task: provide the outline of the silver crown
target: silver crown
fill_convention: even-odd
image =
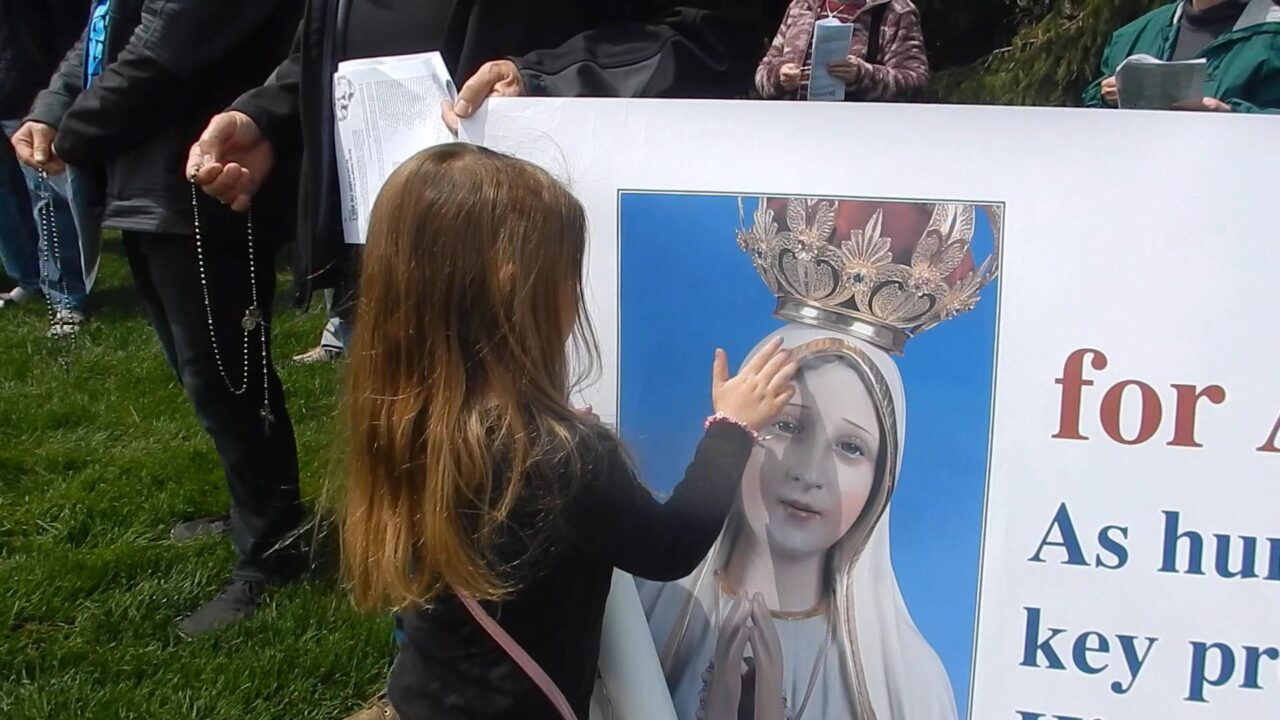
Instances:
[[[838,227],[837,211],[842,202],[867,206],[870,201],[797,198],[786,199],[786,228],[780,228],[767,199],[761,197],[751,227],[738,229],[737,243],[751,258],[758,273],[778,299],[776,314],[784,319],[806,323],[860,337],[896,354],[901,352],[907,340],[976,307],[981,289],[996,277],[1002,228],[1001,206],[981,206],[990,219],[995,239],[992,254],[966,274],[956,276],[956,271],[970,256],[975,224],[975,204],[935,203],[927,228],[907,245],[882,235],[883,207],[877,207],[863,227]],[[902,259],[910,262],[895,262],[895,253]]]

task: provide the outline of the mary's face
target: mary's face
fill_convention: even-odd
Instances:
[[[881,436],[874,402],[857,373],[842,361],[822,357],[804,366],[797,377],[797,394],[782,415],[766,432],[762,446],[755,449],[743,477],[743,506],[749,524],[757,536],[767,540],[773,553],[798,557],[826,551],[845,535],[863,510],[873,485]]]

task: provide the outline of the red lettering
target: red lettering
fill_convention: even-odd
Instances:
[[[1218,385],[1211,385],[1200,391],[1195,385],[1172,384],[1177,396],[1176,404],[1173,439],[1167,445],[1175,447],[1204,447],[1195,440],[1195,432],[1198,402],[1203,398],[1215,405],[1221,405],[1226,399],[1226,390]]]
[[[1062,376],[1054,381],[1062,387],[1062,393],[1059,430],[1052,437],[1056,439],[1088,440],[1079,429],[1083,387],[1094,385],[1094,382],[1083,377],[1085,359],[1091,357],[1090,364],[1094,370],[1104,370],[1107,366],[1107,358],[1100,350],[1082,348],[1071,353],[1065,361]]]
[[[1159,428],[1162,417],[1162,406],[1158,395],[1152,387],[1138,380],[1126,380],[1111,387],[1104,395],[1101,407],[1101,421],[1104,430],[1112,440],[1125,445],[1139,445],[1151,439]],[[1121,408],[1124,392],[1128,387],[1135,387],[1139,390],[1142,406],[1138,433],[1131,439],[1125,438],[1120,425]]]

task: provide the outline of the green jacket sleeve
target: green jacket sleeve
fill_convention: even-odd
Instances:
[[[1280,114],[1280,108],[1269,108],[1257,105],[1248,101],[1237,99],[1224,99],[1223,101],[1230,105],[1234,111],[1238,112],[1271,114]]]
[[[1102,53],[1101,68],[1101,75],[1085,91],[1082,97],[1083,103],[1086,107],[1097,108],[1111,108],[1102,100],[1101,87],[1104,80],[1113,76],[1119,64],[1120,60],[1115,57],[1118,53],[1117,42],[1114,33]]]

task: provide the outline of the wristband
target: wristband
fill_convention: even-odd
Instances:
[[[722,412],[718,412],[707,418],[704,425],[704,430],[708,429],[714,424],[718,422],[724,422],[738,426],[750,435],[754,443],[759,443],[761,439],[759,434],[746,423],[734,417],[728,415]]]

